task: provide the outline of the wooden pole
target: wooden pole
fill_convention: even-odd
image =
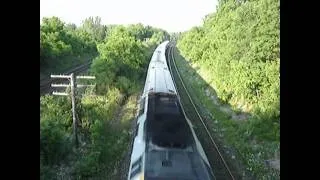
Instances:
[[[76,99],[75,97],[76,95],[76,83],[74,73],[71,73],[71,79],[70,77],[71,83],[71,93],[72,107],[73,123],[73,129],[75,144],[77,148],[78,146],[78,138],[77,129],[78,124],[76,116],[76,101],[75,103]]]

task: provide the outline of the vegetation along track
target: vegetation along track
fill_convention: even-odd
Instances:
[[[166,53],[166,57],[171,74],[174,82],[184,111],[186,115],[190,120],[195,128],[195,132],[200,141],[205,152],[207,156],[209,162],[213,170],[214,175],[217,180],[221,179],[225,180],[229,179],[236,180],[241,179],[241,176],[235,170],[231,169],[223,157],[219,149],[206,124],[199,113],[196,106],[189,93],[182,79],[175,63],[174,55],[173,54],[174,46],[171,42],[168,47]]]
[[[62,83],[67,81],[63,79],[52,79],[49,77],[41,80],[40,81],[40,96],[46,93],[50,93],[52,91],[51,86],[52,83]],[[73,73],[78,74],[78,73],[86,71],[90,66],[92,62],[90,61],[75,67],[71,69],[64,73],[62,74],[68,74]]]

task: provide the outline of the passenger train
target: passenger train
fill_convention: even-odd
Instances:
[[[137,121],[132,150],[128,176],[128,180],[160,180],[164,179],[185,180],[210,180],[215,179],[212,169],[201,145],[193,129],[190,121],[186,116],[181,106],[177,92],[167,64],[165,52],[168,46],[169,41],[165,41],[156,48],[153,54],[149,65],[143,93],[139,101],[140,106],[137,115]]]

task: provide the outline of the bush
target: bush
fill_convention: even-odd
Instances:
[[[78,177],[84,178],[96,176],[98,174],[110,170],[107,168],[112,168],[112,164],[118,160],[119,160],[119,153],[123,147],[117,145],[117,142],[122,139],[122,132],[117,129],[111,124],[111,120],[116,117],[116,110],[120,107],[120,103],[122,96],[119,90],[112,88],[108,92],[105,96],[85,96],[82,100],[83,108],[87,109],[82,116],[86,118],[84,118],[82,123],[89,124],[88,128],[89,132],[90,145],[88,148],[87,153],[82,154],[75,164],[75,169],[74,174]]]
[[[40,129],[40,156],[42,156],[44,166],[45,165],[53,165],[58,163],[64,159],[68,154],[70,150],[71,145],[70,140],[70,136],[71,134],[67,132],[66,131],[63,126],[60,125],[57,121],[53,120],[46,120],[41,122]]]
[[[62,98],[55,98],[51,96],[43,96],[40,100],[40,157],[44,165],[53,165],[58,163],[64,159],[68,155],[71,146],[70,142],[70,138],[72,133],[71,124],[72,126],[71,113],[71,107],[70,103],[66,103],[67,100]]]
[[[56,173],[54,169],[50,166],[46,166],[41,163],[41,160],[40,163],[40,179],[43,180],[52,180],[56,179],[55,176],[56,178]]]

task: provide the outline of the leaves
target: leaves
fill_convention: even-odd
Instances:
[[[275,106],[279,100],[279,63],[280,59],[279,26],[279,2],[275,0],[260,0],[258,1],[252,1],[239,4],[233,1],[226,1],[220,2],[220,7],[216,13],[207,15],[205,19],[202,27],[195,27],[184,33],[182,35],[178,42],[178,47],[183,55],[192,61],[208,66],[211,72],[212,82],[217,87],[218,95],[221,99],[236,103],[236,99],[244,98],[246,104],[255,106],[255,109],[260,109],[260,112],[275,111],[280,108]],[[256,113],[252,109],[251,113]]]
[[[80,29],[81,30],[88,33],[96,42],[102,42],[103,40],[106,36],[106,30],[105,26],[101,24],[101,18],[97,16],[95,17],[90,17],[84,20]]]
[[[66,60],[62,57],[71,56],[78,57],[79,55],[88,54],[92,54],[96,53],[96,47],[94,37],[88,33],[78,28],[73,24],[65,25],[66,24],[56,17],[49,18],[43,18],[42,23],[40,26],[40,67],[44,68],[49,68],[57,66],[59,64],[65,64],[65,66],[71,64],[67,62],[63,62]]]
[[[93,61],[91,70],[96,75],[98,84],[97,83],[98,92],[102,93],[106,91],[108,87],[114,85],[126,94],[130,94],[135,87],[136,87],[135,82],[139,80],[144,75],[144,71],[151,57],[149,57],[157,42],[161,41],[166,38],[166,33],[160,30],[142,26],[142,24],[138,24],[134,25],[130,25],[127,27],[119,25],[120,26],[115,26],[108,30],[108,34],[104,41],[96,45],[100,56]]]

